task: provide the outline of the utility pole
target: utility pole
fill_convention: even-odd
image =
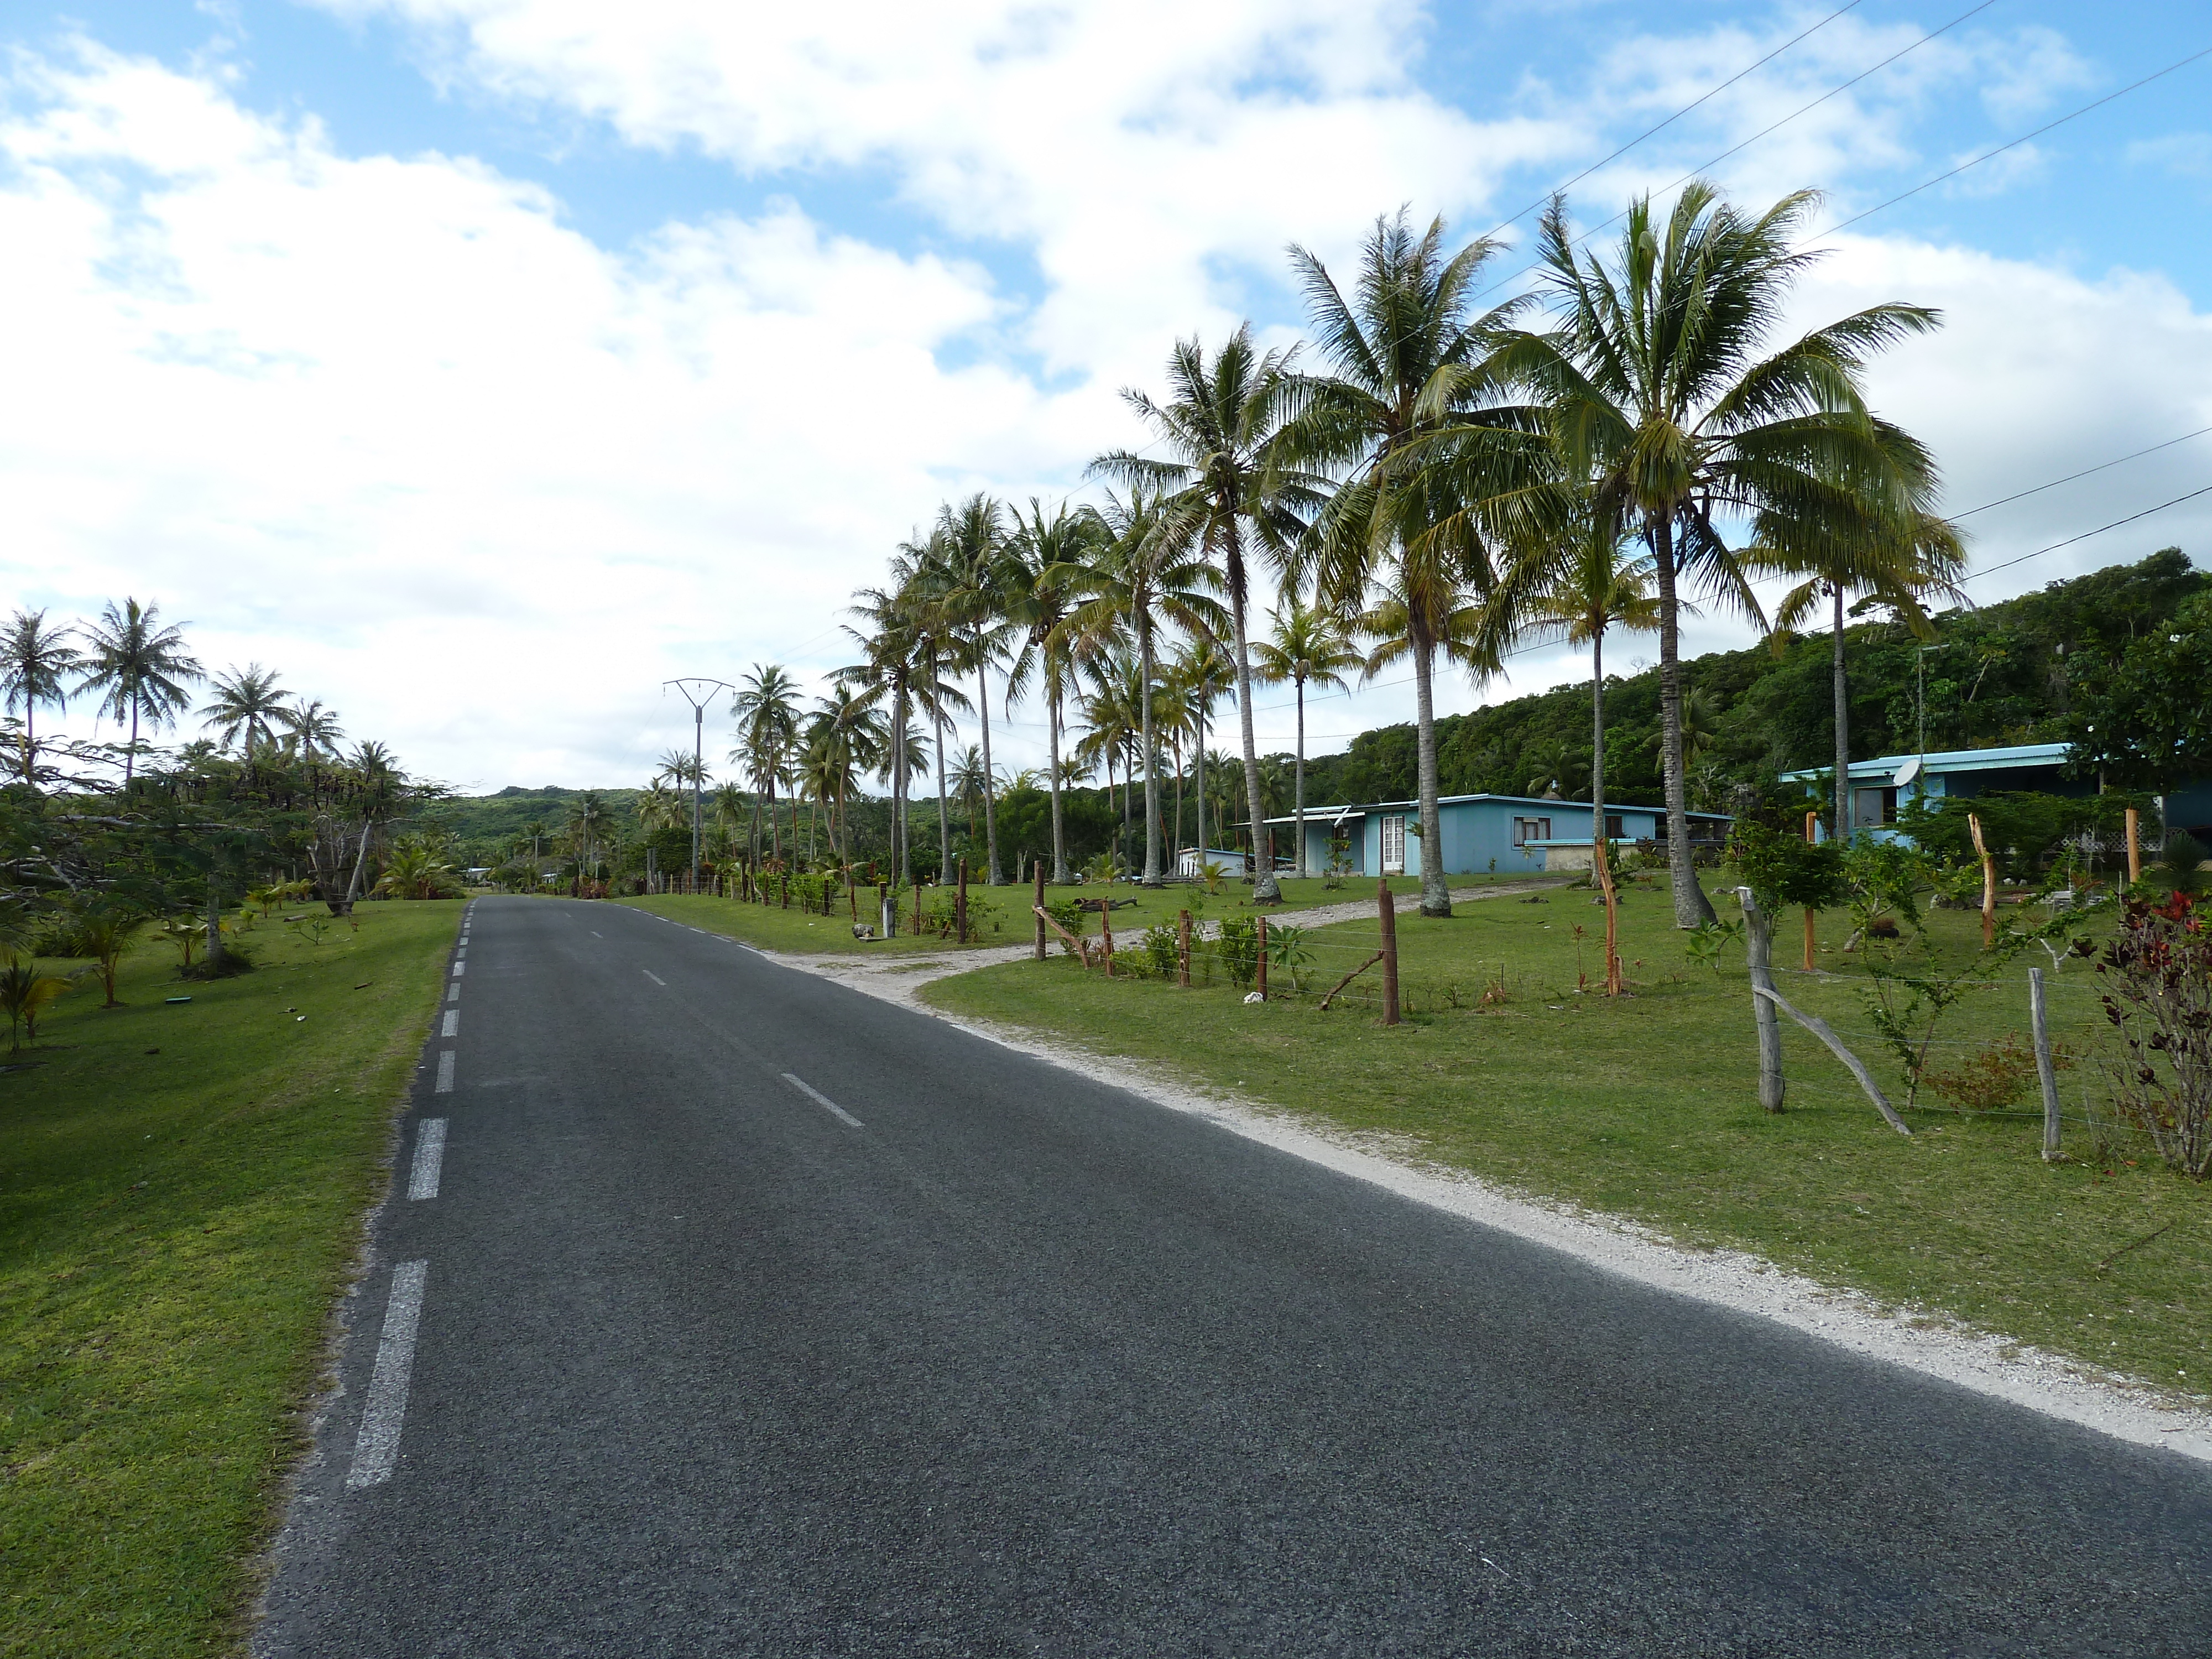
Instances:
[[[690,869],[693,890],[697,890],[702,853],[702,809],[703,779],[703,711],[720,691],[733,691],[735,688],[725,682],[701,678],[677,678],[664,683],[664,689],[673,684],[695,708],[695,736],[694,800]]]

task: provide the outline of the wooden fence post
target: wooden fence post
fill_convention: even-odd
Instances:
[[[923,932],[921,883],[916,879],[914,889],[914,908],[912,932],[914,936],[919,938]]]
[[[1179,912],[1178,941],[1178,983],[1181,988],[1188,988],[1190,982],[1191,943],[1192,920],[1189,909],[1184,908]]]
[[[888,882],[878,882],[878,934],[882,939],[895,937],[896,922],[896,910],[890,896],[890,888]]]
[[[1106,977],[1111,977],[1113,974],[1113,943],[1110,921],[1111,893],[1109,885],[1107,894],[1100,901],[1101,909],[1103,947]]]
[[[1397,948],[1395,922],[1395,907],[1387,876],[1378,876],[1378,916],[1382,963],[1383,971],[1383,1024],[1390,1027],[1401,1023]]]
[[[1763,1109],[1776,1114],[1784,1110],[1785,1089],[1777,1010],[1759,992],[1772,994],[1775,990],[1771,965],[1771,942],[1770,921],[1757,903],[1748,887],[1737,890],[1745,920],[1747,963],[1753,994],[1759,1067],[1759,1094]]]
[[[2032,1032],[2045,1119],[2042,1158],[2046,1163],[2061,1158],[2061,1126],[2060,1099],[2056,1081],[2054,1061],[2047,1024],[2045,990],[2042,969],[2037,965],[2028,968]]]
[[[857,922],[857,900],[856,870],[848,865],[845,871],[848,901],[849,920]]]
[[[2139,810],[2129,807],[2124,813],[2126,854],[2130,884],[2133,885],[2142,880],[2142,862]]]
[[[1267,925],[1266,915],[1262,913],[1256,918],[1256,989],[1264,1002],[1267,994]]]
[[[954,911],[956,943],[963,945],[968,942],[968,871],[964,854],[957,862],[957,883]]]
[[[1816,970],[1816,910],[1808,905],[1803,911],[1803,969],[1809,974]],[[1808,845],[1816,844],[1818,837],[1818,813],[1808,810],[1805,816],[1804,832]]]
[[[1974,821],[1975,837],[1983,867],[1983,892],[1981,909],[1984,950],[1991,948],[1995,942],[1998,881],[1995,854],[1983,844],[1978,818]]]
[[[1045,902],[1045,870],[1042,859],[1034,861],[1033,893],[1033,911],[1041,911]],[[1040,962],[1046,959],[1048,944],[1044,917],[1038,914],[1035,919],[1034,957]]]

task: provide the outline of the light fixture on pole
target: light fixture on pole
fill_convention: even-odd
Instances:
[[[695,762],[693,775],[694,801],[690,868],[693,890],[697,890],[701,863],[702,820],[702,793],[703,783],[703,711],[719,692],[736,690],[727,683],[703,678],[675,678],[664,683],[664,690],[672,684],[680,690],[695,708]]]

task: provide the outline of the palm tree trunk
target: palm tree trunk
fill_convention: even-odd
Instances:
[[[1246,810],[1251,823],[1255,873],[1254,902],[1279,902],[1281,896],[1273,867],[1272,840],[1261,806],[1248,645],[1244,577],[1232,520],[1228,562],[1232,568],[1231,592],[1236,654],[1236,668],[1245,782]]]
[[[1603,629],[1593,634],[1593,670],[1592,686],[1593,734],[1592,793],[1593,805],[1592,830],[1594,848],[1606,839],[1605,787],[1605,726],[1602,700],[1602,655]]]
[[[1679,610],[1671,518],[1662,514],[1650,520],[1660,604],[1660,670],[1664,780],[1672,894],[1677,927],[1692,930],[1717,918],[1697,878],[1687,823],[1682,727],[1682,692],[1679,659]]]
[[[1411,630],[1414,659],[1417,700],[1417,778],[1418,809],[1421,831],[1421,915],[1428,917],[1449,917],[1452,910],[1442,843],[1438,775],[1433,704],[1434,644],[1417,621]]]
[[[23,746],[23,778],[27,786],[34,786],[35,732],[34,727],[35,698],[27,696],[25,704],[25,724]]]
[[[1302,878],[1309,877],[1306,826],[1304,805],[1304,673],[1296,676],[1297,734],[1294,804],[1296,844],[1294,857],[1296,876]]]
[[[1197,745],[1195,759],[1196,856],[1200,866],[1209,861],[1206,824],[1206,754],[1205,742],[1206,726],[1206,711],[1201,708],[1197,723]]]
[[[1174,822],[1174,841],[1179,845],[1183,821],[1186,769],[1182,765],[1178,740],[1176,756],[1176,815]]]
[[[139,721],[139,707],[135,696],[131,702],[131,720],[129,747],[126,752],[125,785],[127,789],[133,777],[136,750],[138,738]]]
[[[1050,785],[1053,881],[1057,885],[1067,885],[1071,877],[1066,864],[1062,811],[1060,708],[1058,692],[1048,687],[1047,696],[1051,773]]]
[[[1156,888],[1162,885],[1161,842],[1156,746],[1152,704],[1153,668],[1153,644],[1149,617],[1140,611],[1138,617],[1141,684],[1141,737],[1144,757],[1146,847],[1143,882],[1146,886]]]
[[[982,787],[987,845],[986,885],[994,886],[1002,884],[996,837],[988,705],[988,665],[978,665],[979,699],[983,766]]]
[[[912,884],[910,825],[908,822],[908,797],[910,792],[906,739],[908,713],[907,690],[902,684],[897,692],[895,707],[893,799],[893,820],[890,826],[890,863],[895,878],[902,877],[908,886]]]
[[[1834,757],[1836,769],[1834,832],[1839,844],[1848,843],[1852,833],[1851,792],[1850,783],[1848,690],[1846,677],[1844,592],[1841,584],[1835,585],[1832,656],[1834,724]]]
[[[944,882],[951,872],[952,863],[950,843],[950,825],[945,761],[945,720],[940,708],[935,712],[936,750],[936,767],[940,829],[940,864],[939,883]]]

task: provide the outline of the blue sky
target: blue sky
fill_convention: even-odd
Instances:
[[[127,590],[187,619],[210,665],[265,660],[423,768],[465,786],[633,779],[690,723],[658,682],[778,658],[817,676],[841,660],[836,610],[940,498],[975,489],[1057,500],[1097,450],[1139,440],[1114,391],[1151,380],[1176,333],[1218,335],[1246,315],[1284,342],[1299,324],[1279,250],[1295,240],[1341,262],[1375,214],[1405,203],[1480,233],[1601,161],[1571,198],[1589,223],[1734,149],[1712,174],[1747,202],[1817,185],[1832,225],[2212,44],[2212,9],[2124,5],[2096,10],[2009,0],[1754,5],[1328,3],[840,9],[835,19],[688,0],[617,9],[568,0],[240,0],[204,6],[8,6],[0,109],[0,228],[13,251],[0,446],[17,527],[1,555],[14,600],[82,613]],[[1799,299],[1804,323],[1887,297],[1942,305],[1950,326],[1876,369],[1876,400],[1937,447],[1958,511],[2212,423],[2212,57],[1851,225]],[[2207,437],[1971,520],[1988,567],[2212,481]],[[1987,578],[1980,599],[2176,542],[2202,556],[2212,514],[2202,501]],[[1408,713],[1402,688],[1378,686],[1313,721],[1319,742]],[[1450,692],[1455,708],[1575,676],[1571,655],[1526,658],[1510,683]],[[1739,644],[1748,625],[1712,617],[1693,645]],[[1009,759],[1036,745],[1034,711],[1014,711]],[[1705,94],[1707,100],[1610,162],[1608,154]],[[1287,711],[1268,708],[1262,738],[1287,739]]]

